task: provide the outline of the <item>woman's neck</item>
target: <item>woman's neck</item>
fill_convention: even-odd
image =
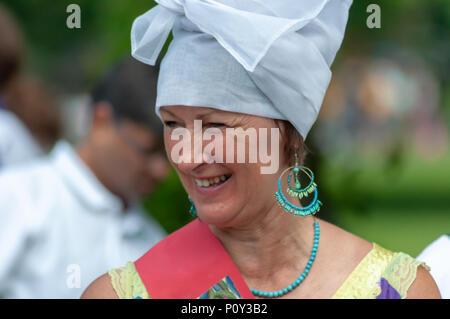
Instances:
[[[270,290],[270,283],[284,282],[283,278],[295,280],[298,275],[303,269],[309,258],[313,244],[314,229],[312,217],[303,218],[287,214],[274,203],[264,214],[258,213],[253,216],[262,216],[246,224],[236,227],[221,228],[214,226],[210,226],[212,231],[220,240],[248,284],[252,288],[252,283],[262,290],[262,283]]]

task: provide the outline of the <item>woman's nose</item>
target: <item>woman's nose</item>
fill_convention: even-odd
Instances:
[[[171,148],[169,156],[171,156],[171,162],[181,170],[187,173],[190,172],[200,165],[212,163],[211,154],[205,151],[207,150],[206,146],[211,143],[214,143],[215,148],[222,147],[216,143],[204,138],[203,131],[198,129],[190,128],[184,128],[184,133],[181,138],[177,138],[171,141]],[[212,148],[210,144],[208,148]]]

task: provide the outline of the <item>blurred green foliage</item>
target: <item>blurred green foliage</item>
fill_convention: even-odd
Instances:
[[[427,64],[440,81],[442,96],[441,108],[450,109],[450,78],[449,74],[450,66],[450,0],[432,0],[428,1],[416,0],[380,0],[376,1],[370,0],[354,0],[351,8],[345,37],[341,49],[336,58],[334,65],[337,65],[342,58],[351,55],[369,56],[380,51],[391,51],[393,47],[407,49],[421,57]],[[369,14],[366,10],[368,5],[373,3],[379,5],[381,9],[381,29],[370,29],[366,27],[366,20]]]
[[[145,12],[156,3],[145,0],[122,1],[116,0],[81,0],[77,1],[61,0],[56,1],[46,0],[6,0],[5,4],[17,17],[25,35],[28,67],[45,79],[59,91],[64,93],[90,89],[100,76],[116,61],[124,56],[129,55],[131,50],[130,39],[130,32],[132,23],[137,16]],[[66,11],[67,6],[72,3],[78,4],[81,9],[81,29],[70,29],[66,27],[66,20],[69,15]]]
[[[340,204],[339,216],[337,224],[368,240],[374,241],[394,250],[402,250],[415,256],[428,244],[442,234],[450,233],[450,153],[440,158],[432,160],[426,160],[420,157],[410,149],[404,149],[405,158],[401,166],[394,169],[373,160],[368,159],[361,169],[350,175],[340,167],[329,162],[320,168],[321,174],[327,177],[321,179],[321,185],[326,188],[332,201]],[[356,197],[360,206],[353,207],[340,202],[348,200],[352,197]]]

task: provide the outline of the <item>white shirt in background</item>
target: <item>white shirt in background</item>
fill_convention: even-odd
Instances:
[[[96,278],[111,269],[124,266],[126,262],[135,260],[143,254],[166,235],[161,226],[136,206],[124,213],[121,201],[102,185],[69,144],[65,142],[59,142],[49,156],[35,161],[26,165],[4,170],[0,173],[0,297],[7,298],[79,298],[87,286]]]
[[[424,249],[421,254],[416,259],[427,263],[431,268],[430,272],[432,276],[435,280],[437,284],[441,294],[442,298],[446,299],[450,299],[450,235],[443,235],[436,240]]]
[[[0,109],[0,169],[1,169],[12,164],[17,164],[22,163],[43,155],[42,150],[23,123],[11,112],[4,109]]]

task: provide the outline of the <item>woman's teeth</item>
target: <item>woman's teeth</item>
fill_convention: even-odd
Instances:
[[[195,179],[196,184],[200,187],[206,187],[215,186],[222,183],[228,179],[231,175],[224,175],[216,177],[210,179],[206,179],[198,180],[200,179]]]

